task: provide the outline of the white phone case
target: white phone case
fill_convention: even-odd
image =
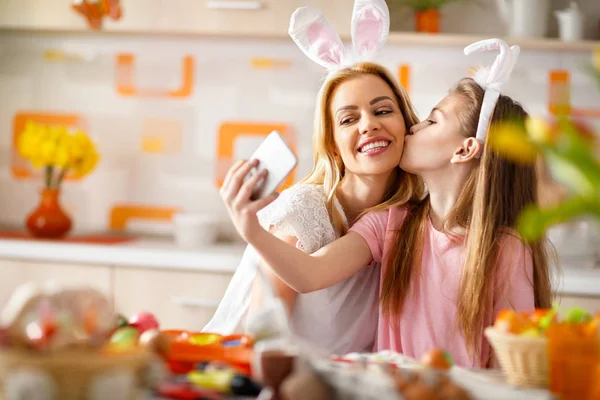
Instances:
[[[256,200],[267,196],[274,192],[282,183],[295,167],[297,163],[297,159],[295,155],[289,147],[279,132],[273,130],[265,139],[249,159],[250,160],[257,159],[259,162],[258,169],[266,169],[268,172],[266,179],[259,183],[255,191],[252,196],[252,199]],[[248,174],[247,179],[256,172],[255,168]]]

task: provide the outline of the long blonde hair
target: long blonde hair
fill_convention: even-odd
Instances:
[[[393,77],[386,68],[377,64],[368,62],[360,62],[351,67],[342,69],[328,78],[319,91],[317,106],[315,113],[313,142],[314,154],[314,160],[312,172],[300,182],[303,183],[323,185],[327,196],[326,206],[333,224],[337,231],[346,234],[342,217],[334,206],[335,193],[345,173],[345,167],[342,161],[336,157],[336,147],[334,139],[334,124],[330,109],[333,96],[340,85],[348,80],[365,75],[371,75],[379,77],[391,88],[405,121],[407,133],[411,127],[419,122],[413,106],[405,90],[395,82]],[[381,203],[374,207],[363,211],[362,215],[367,212],[384,209],[393,205],[400,205],[422,196],[423,188],[421,179],[415,175],[407,173],[397,167],[396,172],[396,177],[384,196]]]
[[[518,216],[525,207],[538,201],[537,190],[537,179],[535,166],[515,164],[493,151],[485,143],[479,165],[472,170],[455,205],[446,217],[444,226],[462,226],[466,231],[465,246],[466,250],[458,301],[458,326],[471,353],[480,354],[480,341],[489,298],[493,290],[494,277],[497,271],[497,263],[501,233],[514,234]],[[383,283],[381,300],[385,311],[393,315],[400,315],[405,297],[415,270],[419,268],[422,252],[423,234],[429,211],[429,197],[408,203],[408,214],[403,226],[396,235],[394,255]],[[485,91],[473,80],[465,77],[449,92],[461,96],[464,105],[459,116],[463,128],[461,135],[474,138]],[[533,287],[536,307],[550,307],[552,294],[548,257],[548,243],[545,239],[529,245],[533,262]],[[523,121],[528,116],[522,106],[508,97],[501,95],[492,116],[490,137],[497,122],[511,120]]]

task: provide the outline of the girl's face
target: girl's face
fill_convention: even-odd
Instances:
[[[421,175],[428,172],[441,170],[451,164],[460,154],[467,138],[460,134],[461,128],[459,117],[461,102],[461,96],[457,94],[450,94],[434,107],[427,119],[412,127],[405,139],[405,149],[399,166],[405,171]]]
[[[337,154],[345,165],[346,174],[350,173],[360,175],[375,175],[388,173],[396,168],[402,155],[406,130],[404,118],[391,88],[381,78],[371,75],[364,75],[344,82],[335,90],[330,107],[330,111],[333,123],[333,131]]]

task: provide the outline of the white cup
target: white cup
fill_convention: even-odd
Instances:
[[[570,7],[564,10],[558,10],[554,12],[558,22],[559,38],[563,41],[578,41],[583,39],[583,31],[584,26],[583,15],[579,10],[576,3],[572,3]]]
[[[174,236],[175,242],[178,246],[187,249],[202,248],[215,242],[218,232],[218,219],[208,214],[192,213],[178,213],[173,216]]]

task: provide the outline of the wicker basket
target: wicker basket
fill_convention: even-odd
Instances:
[[[517,386],[526,387],[548,387],[549,377],[548,342],[545,338],[522,337],[517,335],[503,333],[499,332],[492,327],[488,327],[484,332],[494,350],[499,363],[509,383]]]
[[[3,349],[0,353],[0,399],[7,399],[7,391],[24,390],[48,387],[44,383],[49,383],[54,394],[43,398],[51,398],[63,400],[93,399],[98,397],[91,393],[103,392],[104,399],[138,399],[143,379],[143,374],[152,360],[150,353],[144,350],[128,353],[107,355],[90,349],[71,349],[45,355],[31,351],[11,349]],[[107,378],[103,381],[96,378]]]

